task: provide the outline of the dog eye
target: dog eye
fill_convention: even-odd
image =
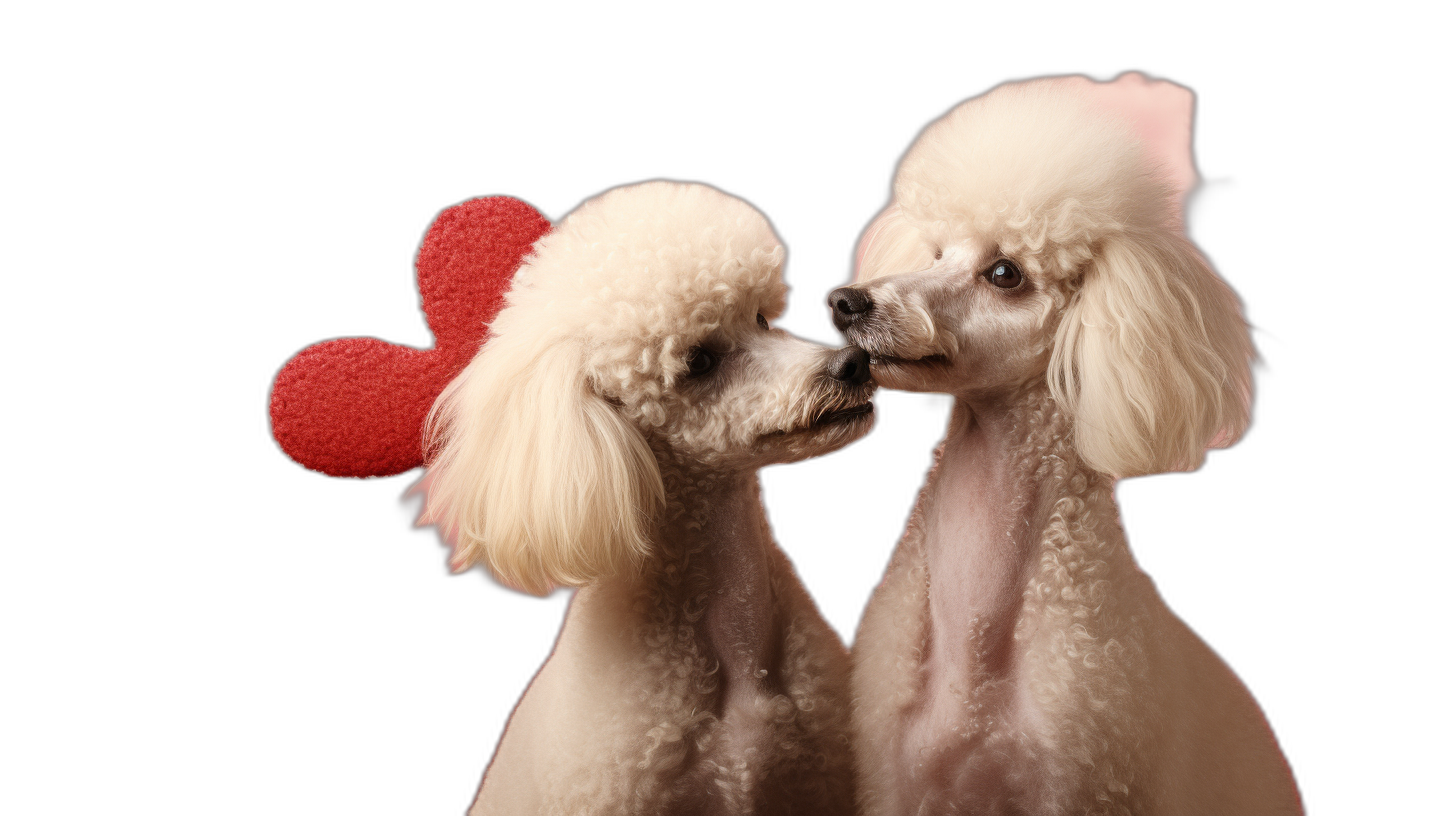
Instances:
[[[688,376],[693,377],[701,376],[711,371],[717,365],[717,358],[713,353],[700,347],[696,347],[690,352],[687,360]]]
[[[769,324],[767,320],[762,314],[763,313],[758,313],[756,317],[757,323],[762,329],[767,330],[770,328]]]
[[[938,261],[942,259],[943,253],[942,249],[937,248],[934,254],[934,259]]]
[[[999,260],[986,272],[986,276],[993,284],[999,288],[1007,289],[1014,288],[1021,284],[1023,277],[1021,272],[1012,262],[1005,260]]]

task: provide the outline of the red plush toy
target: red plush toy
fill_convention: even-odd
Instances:
[[[270,410],[273,433],[285,453],[304,466],[334,476],[366,477],[394,475],[423,465],[422,430],[425,416],[437,396],[473,357],[486,335],[488,325],[500,309],[514,273],[535,242],[550,229],[550,222],[530,205],[508,196],[474,199],[444,210],[430,227],[415,261],[423,311],[436,341],[434,349],[417,349],[367,337],[330,340],[305,348],[286,363],[274,379]]]

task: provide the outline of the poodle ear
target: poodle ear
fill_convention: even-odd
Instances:
[[[430,459],[424,522],[436,524],[455,547],[451,565],[459,571],[481,562],[504,584],[542,596],[557,586],[579,586],[634,564],[649,551],[649,526],[664,503],[664,487],[655,459],[642,434],[592,389],[583,374],[580,348],[558,341],[537,350],[495,336],[437,399],[426,424],[426,446]]]
[[[882,275],[918,271],[928,267],[934,262],[934,251],[923,235],[905,219],[898,204],[890,204],[866,228],[862,234],[857,248],[855,280],[859,282],[871,280]]]
[[[1085,462],[1101,472],[1123,477],[1200,467],[1207,446],[1225,447],[1238,440],[1248,425],[1252,388],[1250,364],[1255,354],[1238,298],[1208,266],[1195,247],[1181,235],[1168,231],[1157,231],[1144,237],[1122,235],[1108,240],[1088,269],[1058,328],[1048,375],[1053,395],[1074,418],[1076,447]]]

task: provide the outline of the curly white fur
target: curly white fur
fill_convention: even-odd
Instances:
[[[1186,137],[1192,97],[1182,88],[1129,75],[1107,86],[1069,77],[1008,85],[961,105],[927,128],[901,162],[890,206],[866,230],[859,252],[858,284],[830,295],[847,336],[873,354],[876,380],[891,387],[951,393],[957,398],[951,424],[906,532],[863,618],[854,649],[855,726],[864,813],[1294,813],[1301,809],[1292,777],[1259,709],[1237,678],[1165,605],[1126,547],[1113,493],[1114,478],[1198,467],[1208,446],[1234,443],[1248,424],[1253,349],[1238,300],[1181,232],[1180,195],[1194,177]]]
[[[476,814],[843,814],[853,798],[847,715],[847,655],[773,542],[758,497],[757,468],[828,452],[868,432],[871,392],[862,351],[832,352],[768,327],[784,307],[783,250],[766,220],[748,204],[702,185],[657,182],[616,189],[586,202],[541,239],[521,269],[481,351],[440,398],[430,416],[427,517],[454,538],[456,568],[482,563],[505,583],[539,594],[558,586],[579,586],[556,648],[513,714],[471,813]]]

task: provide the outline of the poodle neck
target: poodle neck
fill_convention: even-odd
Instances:
[[[755,684],[773,671],[779,643],[773,581],[777,553],[762,505],[757,474],[752,472],[691,479],[691,488],[683,484],[670,486],[668,516],[660,531],[662,559],[656,566],[651,592],[658,595],[657,607],[668,605],[684,612],[685,621],[698,630],[700,640],[719,663],[724,681],[730,690],[739,681]]]
[[[1069,423],[1061,416],[1045,386],[1039,383],[1011,395],[957,399],[935,471],[927,485],[922,518],[930,582],[931,662],[958,673],[969,668],[985,679],[1015,671],[1014,635],[1024,612],[1025,590],[1038,568],[1042,535],[1055,502],[1065,493],[1063,481],[1045,465],[1053,459],[1078,471]]]

